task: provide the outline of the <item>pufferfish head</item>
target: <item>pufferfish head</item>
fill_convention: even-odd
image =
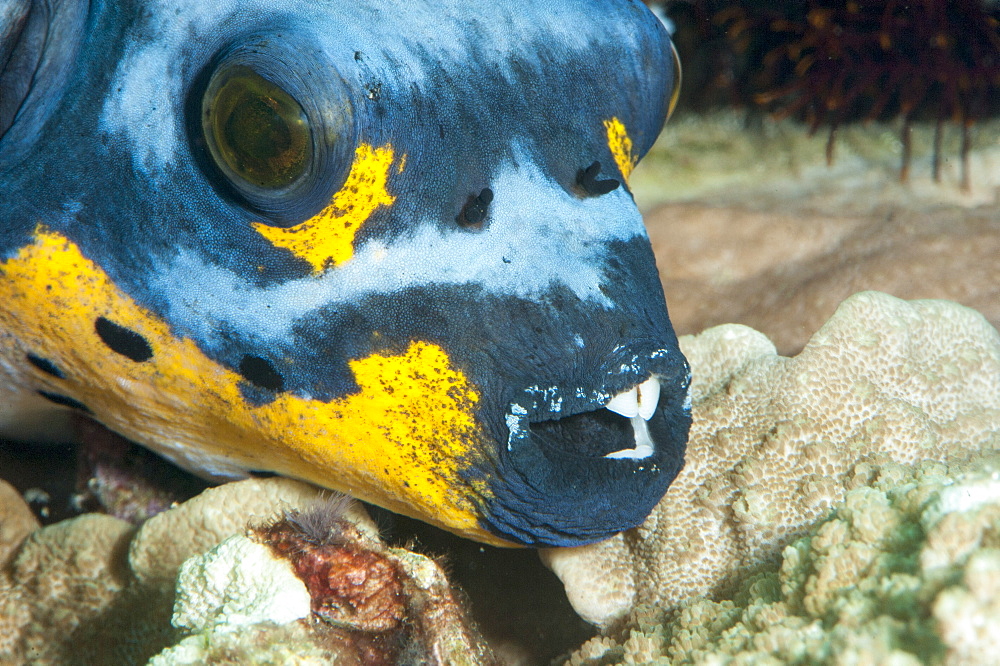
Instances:
[[[197,474],[220,481],[265,471],[304,479],[483,541],[500,544],[575,545],[602,539],[642,522],[681,468],[690,419],[689,372],[670,324],[651,248],[627,184],[631,169],[652,144],[675,101],[679,70],[668,35],[658,20],[636,0],[525,0],[471,4],[457,0],[218,0],[67,0],[42,11],[38,2],[0,32],[8,61],[0,119],[0,328],[7,401],[25,412],[76,409]],[[12,429],[16,409],[0,410],[0,428]]]

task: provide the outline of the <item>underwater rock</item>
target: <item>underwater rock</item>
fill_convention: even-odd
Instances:
[[[429,558],[382,545],[370,520],[359,506],[297,481],[276,478],[246,480],[214,488],[147,521],[140,529],[108,515],[89,514],[32,532],[0,571],[0,663],[142,663],[156,655],[158,664],[196,663],[242,655],[245,661],[267,660],[271,663],[391,663],[397,658],[425,659],[427,663],[492,663],[492,653],[479,637],[441,569]],[[382,616],[384,595],[372,594],[373,573],[391,570],[395,576],[392,601],[399,610],[399,621],[387,627],[371,621]],[[352,567],[327,568],[331,550],[356,554]],[[334,619],[315,610],[335,607],[337,600],[346,601],[349,612]],[[314,575],[312,579],[301,578],[306,568]],[[308,557],[313,567],[297,566]],[[318,572],[327,576],[316,586]],[[331,590],[344,592],[334,600]]]
[[[970,665],[995,663],[1000,639],[1000,457],[994,452],[947,465],[937,462],[858,464],[850,489],[832,512],[782,551],[780,559],[741,579],[730,593],[713,600],[701,596],[681,603],[672,612],[653,606],[638,607],[622,632],[590,640],[565,662],[574,666],[589,664],[645,663],[658,660],[679,663],[847,663],[915,665],[929,663]]]
[[[847,296],[865,290],[879,290],[904,299],[950,299],[981,312],[995,326],[1000,326],[1000,216],[996,206],[967,209],[955,206],[937,206],[919,210],[887,205],[875,211],[859,213],[810,209],[797,210],[788,202],[776,209],[758,210],[736,205],[670,204],[648,213],[645,218],[677,333],[695,333],[722,323],[743,323],[767,335],[783,355],[797,353]]]
[[[871,464],[944,461],[973,452],[1000,449],[1000,334],[979,313],[947,301],[904,301],[873,291],[848,298],[795,358],[780,357],[763,335],[741,325],[720,326],[680,342],[692,368],[693,424],[685,468],[644,525],[590,547],[543,550],[543,557],[565,584],[571,602],[583,618],[608,630],[637,606],[671,610],[693,597],[723,598],[739,580],[776,562],[782,550],[842,503],[850,489],[866,484]]]

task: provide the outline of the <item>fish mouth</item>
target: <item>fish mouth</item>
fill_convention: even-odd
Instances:
[[[511,403],[507,418],[508,430],[508,451],[512,451],[516,445],[530,438],[533,445],[560,449],[568,453],[583,457],[641,461],[651,458],[656,451],[656,444],[650,433],[648,422],[656,415],[661,391],[661,379],[657,374],[652,374],[646,379],[612,395],[605,389],[592,392],[591,397],[579,389],[572,391],[573,400],[569,400],[555,387],[543,389],[534,386],[525,391],[540,398],[529,403],[530,407],[525,407],[518,403]]]
[[[500,537],[530,545],[570,546],[594,542],[640,524],[658,502],[682,466],[690,421],[689,374],[687,363],[679,353],[663,351],[634,360],[604,375],[603,386],[595,389],[533,385],[509,402],[506,413],[507,439],[500,457],[500,483],[491,484],[495,496],[483,526]]]

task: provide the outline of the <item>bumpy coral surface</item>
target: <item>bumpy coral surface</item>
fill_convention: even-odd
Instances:
[[[154,664],[251,663],[298,664],[390,664],[401,658],[405,663],[494,664],[492,654],[473,628],[442,570],[431,559],[399,549],[387,549],[376,537],[374,525],[357,505],[328,500],[316,487],[287,479],[253,479],[217,487],[153,518],[139,528],[112,516],[89,514],[32,532],[0,567],[0,664],[142,663],[155,656]],[[394,621],[383,627],[388,600]],[[282,534],[281,548],[275,545],[275,534]]]
[[[233,535],[204,555],[192,557],[182,565],[178,575],[177,591],[171,623],[176,627],[200,632],[218,626],[237,626],[258,624],[268,622],[283,624],[308,617],[310,612],[310,595],[305,585],[295,574],[289,562],[277,558],[267,546],[255,542],[242,535]]]
[[[913,665],[924,664],[994,664],[1000,647],[1000,457],[994,452],[958,463],[862,464],[856,467],[844,498],[831,515],[784,549],[779,562],[741,580],[731,596],[715,602],[702,597],[684,602],[671,613],[647,606],[638,609],[619,638],[597,638],[584,645],[568,660],[571,665],[625,663],[833,663]]]
[[[693,370],[693,424],[685,468],[644,525],[594,546],[548,551],[543,556],[565,584],[571,601],[583,617],[607,629],[637,607],[671,609],[694,597],[726,598],[737,582],[777,561],[783,549],[828,515],[872,464],[943,461],[972,452],[1000,448],[1000,335],[978,313],[948,301],[905,301],[868,291],[846,300],[797,357],[780,357],[764,336],[743,326],[721,326],[681,341]]]

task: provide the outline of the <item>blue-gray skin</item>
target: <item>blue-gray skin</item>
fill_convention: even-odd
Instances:
[[[665,120],[676,75],[668,36],[656,18],[635,0],[400,1],[108,0],[0,1],[0,262],[31,243],[40,223],[71,240],[127,296],[165,322],[174,337],[191,339],[212,362],[243,375],[240,394],[254,408],[288,393],[325,403],[359,391],[348,362],[423,341],[441,348],[481,395],[473,413],[482,435],[455,491],[472,497],[480,528],[502,541],[533,545],[576,545],[598,540],[641,523],[681,468],[690,420],[689,373],[671,326],[648,238],[610,147],[605,122],[617,118],[627,130],[636,159],[648,150]],[[314,160],[302,187],[251,192],[233,185],[212,159],[201,120],[202,99],[217,69],[245,64],[298,100],[313,128]],[[391,146],[406,159],[387,184],[395,202],[375,210],[356,233],[351,260],[316,272],[305,260],[265,239],[251,224],[290,227],[324,210],[346,178],[359,144]],[[234,478],[249,471],[244,463],[144,443],[207,478]],[[17,378],[26,350],[0,338],[0,359]],[[47,392],[53,409],[86,408],[81,394]],[[24,435],[14,409],[0,408],[0,433]],[[43,388],[6,379],[10,405]],[[106,326],[100,337],[121,355],[129,334]],[[35,369],[65,373],[45,353],[28,351]],[[644,416],[629,415],[636,391],[645,382]],[[659,382],[659,402],[649,403],[650,377]],[[415,506],[412,514],[435,522],[434,511]]]

